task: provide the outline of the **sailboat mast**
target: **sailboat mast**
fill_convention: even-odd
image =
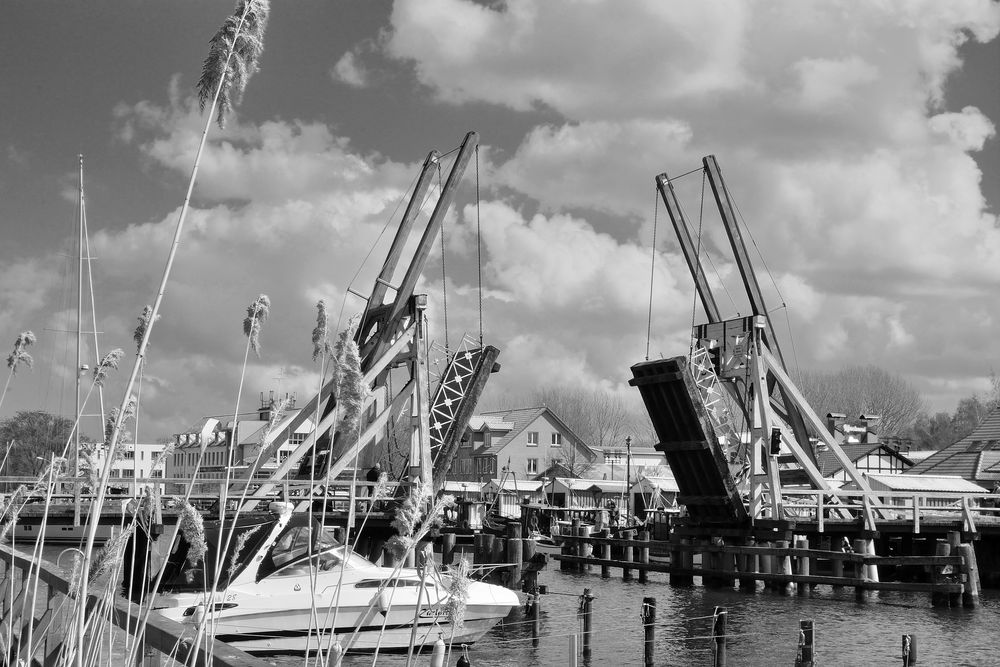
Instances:
[[[80,470],[80,419],[82,414],[81,397],[82,353],[82,326],[83,292],[84,240],[84,197],[83,174],[83,155],[79,153],[79,185],[78,256],[78,292],[76,338],[76,366],[75,370],[76,380],[76,418],[77,424],[74,434],[74,476],[78,478]]]

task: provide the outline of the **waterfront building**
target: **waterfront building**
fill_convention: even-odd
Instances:
[[[449,480],[487,482],[492,479],[512,476],[521,479],[534,479],[540,477],[546,469],[555,464],[562,464],[575,475],[583,473],[598,460],[599,454],[589,446],[548,407],[533,407],[483,413],[472,416],[447,475]]]

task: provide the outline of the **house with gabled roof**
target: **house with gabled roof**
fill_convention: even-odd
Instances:
[[[859,426],[843,423],[844,415],[830,412],[827,416],[827,427],[845,455],[861,473],[884,474],[900,474],[915,465],[900,449],[899,444],[883,441],[871,425],[878,417],[868,418],[862,415]],[[836,484],[847,482],[849,478],[840,459],[822,441],[814,441],[813,445],[817,466],[824,478]]]
[[[1000,481],[1000,406],[993,409],[972,433],[921,461],[908,470],[907,474],[957,476],[988,489],[993,489]]]
[[[471,418],[448,472],[447,480],[481,482],[504,477],[504,472],[518,479],[534,479],[556,462],[570,468],[590,466],[600,455],[588,445],[549,408],[542,406],[480,413]]]

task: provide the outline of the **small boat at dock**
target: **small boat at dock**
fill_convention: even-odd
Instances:
[[[475,581],[468,584],[463,623],[453,625],[450,610],[452,576],[431,566],[422,569],[381,567],[365,559],[335,539],[333,531],[305,513],[292,512],[289,504],[272,502],[272,514],[246,515],[228,523],[231,534],[218,578],[215,569],[220,522],[205,522],[206,555],[192,565],[187,560],[188,545],[182,544],[168,560],[154,607],[162,615],[185,624],[200,624],[207,618],[216,639],[253,654],[304,654],[333,645],[335,635],[346,652],[390,651],[432,645],[440,638],[459,644],[476,642],[520,603],[515,593],[502,587]],[[207,592],[215,581],[216,594]]]

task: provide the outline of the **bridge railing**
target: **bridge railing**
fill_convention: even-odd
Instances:
[[[930,522],[936,523],[961,522],[963,531],[976,532],[978,523],[1000,523],[1000,495],[988,493],[969,493],[938,491],[877,491],[792,489],[784,488],[782,492],[782,517],[772,517],[769,501],[761,503],[755,519],[784,519],[816,522],[821,532],[826,522],[839,522],[863,519],[872,529],[880,522],[906,522],[912,524],[914,533],[921,533],[921,523]]]

